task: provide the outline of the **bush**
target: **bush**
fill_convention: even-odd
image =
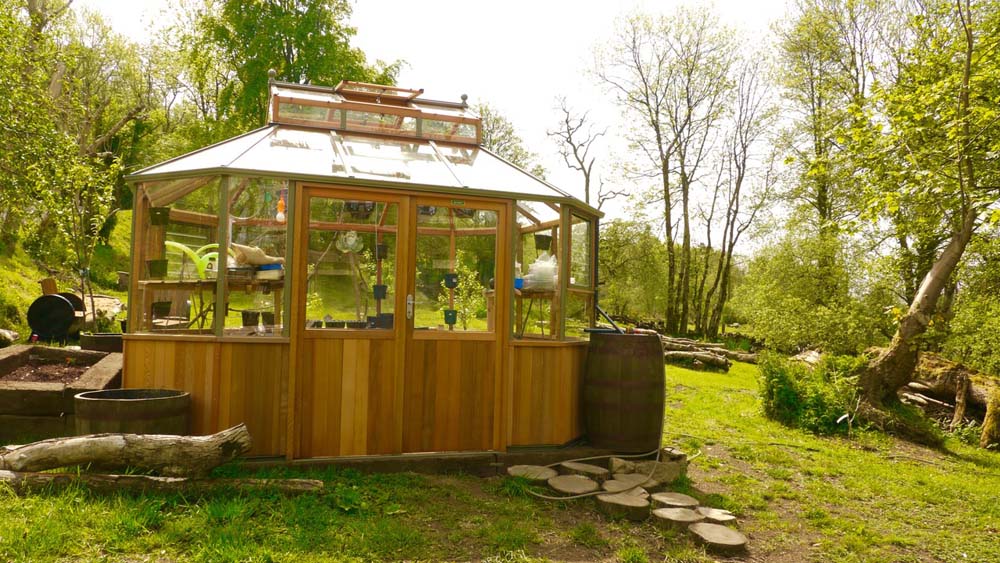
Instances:
[[[759,360],[760,383],[763,408],[765,415],[786,425],[798,427],[822,434],[846,432],[847,424],[837,422],[844,414],[853,414],[857,404],[857,376],[866,364],[864,358],[849,356],[827,356],[814,368],[773,353],[763,353]]]

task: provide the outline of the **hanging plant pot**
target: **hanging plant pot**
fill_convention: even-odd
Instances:
[[[172,306],[172,301],[162,301],[160,302],[153,302],[151,307],[152,311],[151,310],[153,318],[164,318],[169,316]]]
[[[168,261],[165,259],[146,260],[147,267],[148,279],[161,280],[166,278]]]
[[[417,206],[418,214],[425,216],[432,216],[436,214],[437,210],[436,206]]]
[[[150,223],[151,225],[160,226],[164,226],[169,223],[170,209],[169,207],[152,207],[149,209]]]
[[[445,273],[444,278],[445,288],[452,289],[457,288],[458,284],[458,273]]]
[[[443,310],[445,323],[451,326],[456,324],[457,320],[457,310],[451,309],[447,309]]]
[[[253,311],[246,310],[242,311],[241,310],[242,324],[243,327],[256,327],[259,323],[260,315],[260,311]]]
[[[260,313],[261,317],[261,323],[265,326],[275,326],[275,315],[273,311],[264,311]]]
[[[375,248],[375,256],[376,260],[382,260],[388,257],[389,248],[387,244],[383,243],[378,243]]]
[[[544,250],[547,252],[551,250],[552,236],[547,234],[538,234],[534,234],[534,239],[536,251],[540,252]]]
[[[352,218],[361,220],[369,218],[375,209],[375,202],[351,201],[347,201],[345,204],[345,210],[351,214]]]
[[[453,212],[455,217],[460,218],[470,218],[474,216],[476,211],[475,209],[467,208],[453,208]]]
[[[373,286],[373,292],[375,300],[381,300],[386,298],[387,294],[387,285],[382,284],[378,284]]]

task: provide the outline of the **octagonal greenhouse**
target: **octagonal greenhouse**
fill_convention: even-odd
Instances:
[[[147,168],[127,177],[136,189],[128,333],[125,337],[124,387],[184,389],[192,395],[194,432],[205,435],[245,421],[254,440],[254,454],[292,459],[419,452],[506,450],[513,446],[564,444],[581,436],[580,389],[587,347],[585,329],[594,323],[598,211],[481,147],[481,122],[464,103],[423,99],[421,91],[347,81],[332,88],[272,82],[268,126]]]

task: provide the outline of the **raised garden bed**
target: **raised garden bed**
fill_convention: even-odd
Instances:
[[[20,345],[0,350],[0,444],[15,443],[48,438],[74,435],[74,396],[80,392],[120,387],[121,382],[122,354],[75,350],[40,346]]]

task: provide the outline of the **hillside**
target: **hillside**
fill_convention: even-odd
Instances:
[[[66,264],[40,264],[31,258],[19,244],[7,252],[0,252],[0,328],[16,330],[25,340],[30,334],[26,318],[28,307],[41,293],[39,281],[47,277],[56,277],[60,291],[74,291],[77,281]],[[125,301],[127,297],[126,293],[117,290],[117,271],[128,271],[128,259],[130,251],[131,210],[118,213],[118,220],[109,238],[109,245],[99,245],[95,251],[92,267],[92,276],[95,292],[113,295]]]

